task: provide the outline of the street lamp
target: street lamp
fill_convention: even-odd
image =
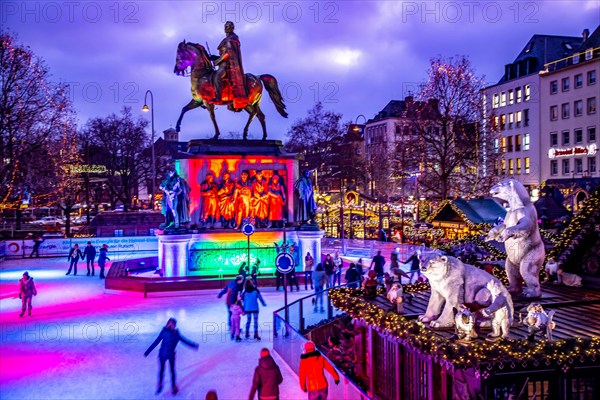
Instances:
[[[150,205],[151,209],[154,209],[155,184],[156,180],[156,168],[155,157],[154,140],[155,136],[154,121],[153,93],[148,89],[145,94],[144,101],[144,105],[142,108],[142,112],[151,112],[151,146],[152,180],[152,188],[150,200]],[[151,107],[148,107],[147,102],[147,97],[150,93]]]

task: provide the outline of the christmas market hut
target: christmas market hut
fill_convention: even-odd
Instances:
[[[487,230],[493,224],[504,218],[506,214],[506,210],[493,199],[456,199],[452,200],[446,200],[442,202],[426,221],[432,223],[435,228],[444,230],[444,237],[448,239],[458,239]]]

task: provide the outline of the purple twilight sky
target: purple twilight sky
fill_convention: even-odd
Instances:
[[[289,119],[280,117],[266,95],[263,100],[270,138],[283,139],[290,126],[320,99],[328,109],[342,113],[345,120],[355,120],[361,113],[369,119],[391,99],[401,99],[423,81],[431,57],[468,54],[479,75],[484,75],[487,83],[496,83],[501,76],[505,65],[513,60],[533,34],[580,36],[584,28],[595,29],[600,22],[600,0],[492,1],[256,1],[233,2],[215,1],[8,1],[0,3],[1,29],[18,34],[19,40],[45,59],[55,79],[71,83],[71,92],[81,125],[94,116],[105,116],[127,105],[140,115],[146,89],[153,90],[156,130],[159,136],[163,130],[174,126],[181,108],[190,98],[190,78],[176,77],[173,72],[177,44],[183,39],[209,45],[213,53],[223,36],[224,21],[233,20],[242,45],[245,72],[258,74],[271,73],[277,78],[288,107]],[[198,109],[187,113],[182,125],[181,140],[213,136],[207,111]],[[234,114],[219,106],[216,117],[224,137],[231,131],[241,132],[246,120],[246,113]],[[259,138],[260,126],[256,120],[251,127],[251,136]]]

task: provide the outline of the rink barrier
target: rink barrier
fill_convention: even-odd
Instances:
[[[303,333],[307,328],[321,326],[324,320],[330,322],[333,318],[345,314],[333,307],[328,293],[330,289],[303,297],[273,312],[273,349],[298,376],[299,370],[300,357],[304,352],[304,344],[309,340]],[[340,382],[337,386],[329,373],[324,374],[328,382],[328,399],[360,400],[372,398],[364,391],[330,360],[328,360],[340,376]],[[319,294],[323,294],[324,313],[314,312],[313,300]],[[311,332],[305,334],[311,336]],[[325,354],[321,354],[326,358]]]

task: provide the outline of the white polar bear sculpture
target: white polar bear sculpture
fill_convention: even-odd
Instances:
[[[483,310],[482,309],[482,314],[487,317],[492,317],[492,333],[488,335],[487,340],[493,341],[508,337],[509,329],[513,321],[513,307],[510,297],[506,298],[502,292],[503,287],[501,283],[496,280],[490,280],[486,286],[492,296],[492,304]]]
[[[506,179],[492,187],[490,191],[491,195],[508,203],[508,210],[504,222],[490,230],[485,241],[496,240],[505,244],[506,257],[505,268],[509,282],[509,292],[521,295],[523,279],[527,287],[523,292],[525,297],[535,298],[541,296],[539,276],[545,257],[545,249],[539,233],[536,210],[529,198],[527,191],[521,183],[513,179]]]
[[[454,257],[435,254],[428,261],[421,257],[421,272],[428,278],[431,288],[431,294],[425,314],[418,317],[421,322],[429,322],[431,327],[436,328],[452,327],[454,323],[454,308],[459,309],[460,304],[471,303],[477,303],[485,307],[492,303],[492,295],[486,286],[490,280],[496,281],[500,286],[501,293],[506,297],[512,317],[513,309],[512,299],[508,291],[494,276],[479,268],[466,264]]]

